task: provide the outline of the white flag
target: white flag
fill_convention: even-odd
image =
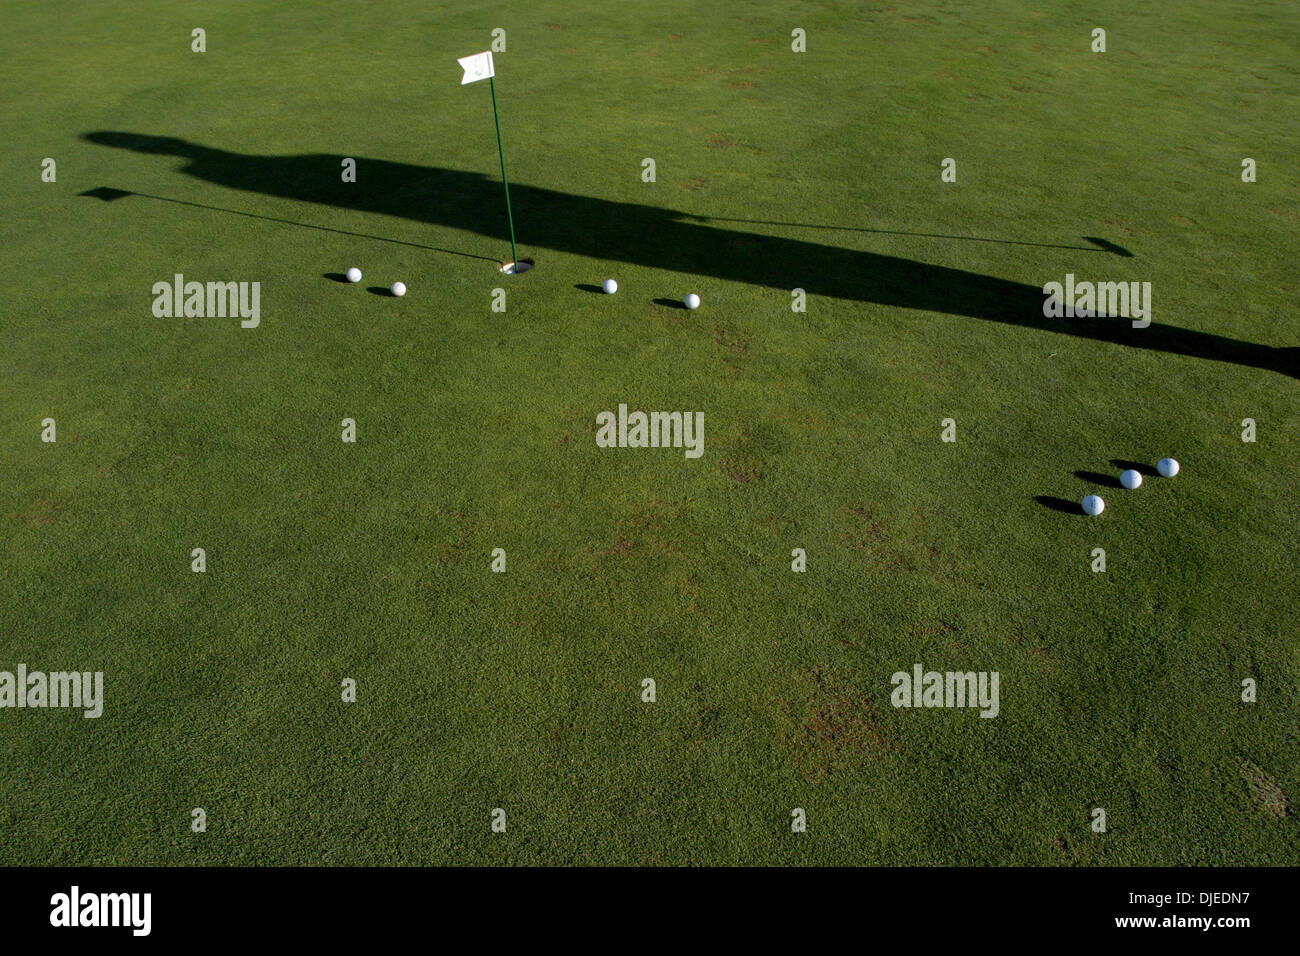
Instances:
[[[480,53],[458,59],[458,63],[462,66],[464,73],[461,84],[463,85],[495,76],[492,52],[487,51]]]

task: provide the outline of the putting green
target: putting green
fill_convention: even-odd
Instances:
[[[87,720],[76,707],[0,707],[0,862],[15,864],[479,863],[1298,864],[1296,453],[1296,34],[1295,5],[1183,2],[1143,11],[1109,0],[1066,13],[1023,2],[866,6],[754,2],[721,12],[699,4],[323,2],[319,4],[69,3],[10,5],[0,40],[4,278],[0,400],[0,673],[71,671],[103,674],[102,714]],[[1045,284],[1136,283],[1151,322],[1044,315]],[[495,78],[519,249],[537,268],[502,276],[510,251],[488,84],[461,85],[457,58],[485,49],[506,29]],[[970,674],[992,708],[925,694],[926,672]],[[1183,472],[1121,490],[1119,472],[1169,455]],[[1089,492],[1107,501],[1098,518],[1079,511]]]

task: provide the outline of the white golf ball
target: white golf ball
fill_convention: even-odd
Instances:
[[[1128,469],[1123,472],[1120,477],[1120,481],[1123,487],[1127,489],[1135,489],[1141,486],[1142,482],[1142,475],[1137,471],[1133,469]]]
[[[1157,469],[1160,475],[1164,477],[1172,477],[1178,474],[1180,470],[1180,465],[1174,458],[1164,458],[1159,461],[1157,465]]]
[[[617,282],[611,278],[604,280],[602,287],[603,291],[607,294],[613,294],[617,292],[618,286]]]
[[[351,267],[347,269],[346,276],[348,282],[353,283],[361,282],[362,274],[361,270],[355,267]]]
[[[1094,516],[1101,514],[1105,506],[1103,499],[1097,495],[1088,495],[1082,501],[1082,508],[1085,514]]]
[[[700,300],[697,294],[692,293],[687,295],[684,301],[685,308],[693,310],[700,306]]]
[[[397,281],[399,282],[394,282],[390,288],[390,291],[393,296],[400,297],[406,294],[407,289],[404,283]]]

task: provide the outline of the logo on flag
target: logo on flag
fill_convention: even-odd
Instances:
[[[458,63],[462,66],[464,73],[461,83],[463,85],[495,76],[493,58],[491,51],[485,51],[480,53],[458,59]]]

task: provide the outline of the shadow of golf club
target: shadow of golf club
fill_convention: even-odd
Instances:
[[[826,231],[847,231],[863,233],[974,242],[979,242],[1092,252],[1109,252],[1118,256],[1131,258],[1135,255],[1128,250],[1104,239],[1086,236],[1081,238],[1094,245],[1087,246],[1047,243],[976,236],[966,236],[838,225],[801,223],[782,221],[692,215],[688,217],[701,222],[720,222],[755,225],[763,225]]]
[[[499,264],[497,260],[490,257],[371,234],[333,228],[277,217],[269,216],[142,192],[118,189],[110,187],[97,187],[77,194],[78,196],[96,198],[108,202],[133,196],[250,218],[259,220],[353,237],[407,246],[440,253],[491,262]]]

